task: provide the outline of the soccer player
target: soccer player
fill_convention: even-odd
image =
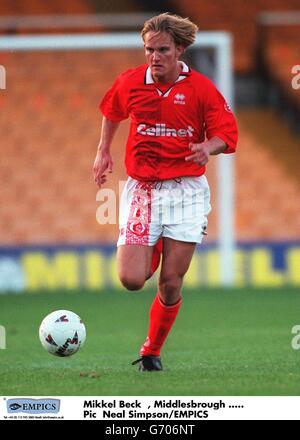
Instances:
[[[191,69],[180,59],[186,48],[195,41],[197,26],[186,18],[164,13],[147,20],[141,32],[147,64],[129,70],[119,75],[102,100],[100,107],[103,117],[101,136],[94,165],[94,178],[99,187],[107,181],[107,172],[112,172],[113,164],[110,148],[115,133],[121,121],[130,117],[131,123],[126,149],[125,163],[128,177],[121,199],[119,233],[117,257],[119,277],[124,287],[130,290],[139,290],[158,267],[162,252],[162,261],[157,293],[151,307],[148,334],[140,350],[140,358],[132,364],[139,363],[140,371],[162,371],[161,349],[182,305],[182,289],[183,279],[188,269],[197,243],[201,243],[206,231],[210,202],[209,188],[205,174],[205,167],[211,155],[234,153],[237,142],[237,125],[229,106],[211,81],[201,74]]]

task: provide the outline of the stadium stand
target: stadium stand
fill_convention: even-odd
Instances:
[[[93,2],[89,1],[75,0],[65,0],[63,3],[58,0],[53,0],[50,2],[45,2],[38,0],[16,0],[12,1],[8,0],[1,0],[0,16],[11,15],[33,15],[42,14],[40,15],[49,14],[56,14],[63,13],[67,14],[69,13],[73,14],[80,13],[92,12],[94,8]]]
[[[113,2],[109,0],[103,0],[99,1],[95,0],[66,0],[62,2],[58,0],[53,0],[50,2],[46,2],[39,0],[2,0],[0,8],[0,16],[16,16],[21,15],[25,16],[61,14],[68,14],[72,15],[94,13],[116,13],[137,12],[144,9],[143,5],[141,3],[134,0],[114,0]]]
[[[297,119],[300,114],[300,96],[297,90],[291,88],[291,67],[298,63],[300,52],[300,5],[298,0],[271,0],[267,2],[259,0],[247,3],[242,0],[234,0],[228,9],[228,2],[221,0],[217,2],[210,2],[187,0],[184,4],[178,0],[171,0],[178,13],[189,16],[196,21],[199,26],[200,30],[216,29],[229,31],[233,34],[234,57],[234,66],[235,74],[241,76],[256,74],[265,78],[265,88],[269,88],[271,92],[269,96],[271,100],[268,104],[275,105],[280,107],[287,106],[292,119]],[[247,93],[244,87],[243,92]]]
[[[116,241],[117,229],[114,225],[99,226],[95,219],[96,208],[99,204],[95,199],[96,189],[93,179],[92,168],[100,130],[100,116],[97,109],[100,98],[119,72],[144,62],[142,51],[105,51],[100,53],[90,51],[75,55],[71,53],[0,53],[0,64],[5,65],[9,75],[9,93],[2,93],[0,97],[1,119],[0,123],[2,159],[0,165],[0,180],[5,183],[0,189],[1,214],[0,219],[0,241],[2,245],[50,243],[89,243]],[[300,185],[297,166],[299,162],[298,141],[284,123],[281,116],[270,110],[238,110],[240,130],[239,153],[236,157],[237,190],[236,199],[236,235],[239,240],[290,239],[300,238],[300,223],[297,202]],[[261,0],[249,4],[239,0],[235,1],[236,8],[228,9],[228,2],[195,2],[188,0],[184,3],[178,1],[174,3],[183,15],[189,15],[199,23],[200,29],[223,29],[232,31],[235,36],[236,72],[248,72],[256,68],[256,51],[258,34],[255,19],[260,10],[282,8],[287,4],[282,1],[270,1],[266,7]],[[291,79],[290,68],[299,52],[299,47],[289,44],[292,27],[284,29],[285,41],[276,34],[276,29],[268,28],[262,55],[274,81],[284,84],[288,93],[295,93],[288,85]],[[115,169],[111,177],[112,187],[117,190],[119,180],[125,179],[123,160],[127,123],[123,123],[114,144]],[[34,14],[67,12],[59,8],[60,2],[43,3],[28,1],[15,1],[16,13]],[[64,8],[72,4],[72,12],[86,13],[89,3],[78,1],[64,2]],[[215,240],[217,236],[215,210],[211,214],[208,240]],[[212,193],[215,198],[215,158],[207,173],[212,186]],[[1,2],[1,15],[11,14],[10,1]],[[298,1],[289,1],[289,7],[298,7]]]
[[[197,22],[200,30],[223,30],[232,32],[234,41],[235,67],[235,71],[240,73],[252,71],[256,70],[256,55],[257,45],[259,41],[259,34],[257,24],[257,18],[262,11],[274,11],[299,10],[299,0],[270,0],[267,2],[263,0],[257,0],[250,2],[246,2],[243,0],[235,0],[229,4],[226,0],[219,0],[215,2],[211,2],[188,0],[184,2],[180,0],[170,0],[178,12],[184,15],[188,15]]]
[[[300,52],[300,13],[298,24],[277,24],[265,26],[262,24],[260,28],[260,34],[261,36],[259,48],[259,62],[262,75],[265,75],[267,81],[271,82],[277,92],[282,98],[278,103],[282,111],[283,103],[288,104],[298,108],[298,117],[300,113],[300,97],[299,90],[291,87],[292,73],[292,69],[297,63],[299,66]]]
[[[0,166],[0,178],[5,184],[0,189],[0,201],[4,211],[0,219],[0,241],[5,244],[51,242],[91,242],[115,240],[117,233],[116,227],[111,225],[99,226],[95,220],[95,212],[98,205],[95,200],[96,189],[92,177],[92,168],[100,127],[100,116],[97,111],[98,101],[119,71],[143,61],[142,54],[134,50],[130,56],[120,51],[113,54],[108,51],[100,55],[90,51],[76,56],[69,53],[49,54],[18,54],[18,64],[11,58],[8,67],[10,74],[10,93],[1,98],[2,104],[1,133],[7,142],[1,144],[5,159]],[[300,186],[297,177],[297,162],[291,157],[279,156],[283,138],[285,151],[296,150],[295,140],[274,112],[242,110],[238,115],[241,133],[239,153],[237,157],[237,238],[254,239],[292,237],[300,234],[300,225],[296,201]],[[122,161],[127,126],[124,122],[114,145],[115,171],[110,180],[117,191],[118,180],[126,178]],[[209,239],[216,239],[216,221],[214,211],[210,220]],[[34,77],[33,89],[26,87],[26,78]],[[214,186],[214,165],[209,172],[209,178]],[[270,208],[276,206],[276,222],[272,221],[274,213]],[[103,66],[109,66],[110,74],[109,79]],[[287,231],[287,218],[294,211],[289,221],[289,226]],[[269,228],[270,222],[275,224],[273,228]],[[118,64],[112,61],[117,58]]]
[[[238,114],[240,129],[240,148],[239,153],[236,157],[237,166],[236,170],[237,174],[237,229],[239,236],[245,239],[270,239],[275,240],[294,239],[300,237],[300,227],[299,208],[296,201],[299,197],[300,187],[300,179],[297,164],[300,158],[299,143],[297,139],[291,132],[287,124],[283,123],[281,117],[273,110],[240,110]]]
[[[9,74],[9,93],[1,95],[1,126],[2,138],[7,141],[0,146],[5,160],[1,161],[0,170],[1,181],[6,182],[0,189],[0,198],[2,207],[0,240],[2,244],[53,242],[89,242],[114,239],[116,232],[115,228],[106,228],[104,234],[94,219],[97,206],[95,199],[96,190],[92,174],[92,167],[100,130],[100,115],[97,108],[101,97],[110,84],[112,78],[125,68],[143,61],[141,52],[128,55],[121,51],[109,52],[104,53],[84,52],[77,56],[70,53],[47,53],[10,55],[6,60],[6,67]],[[119,179],[125,177],[122,160],[116,160],[124,149],[125,123],[115,142],[115,173],[111,176],[116,188]],[[27,87],[29,77],[34,86]],[[108,68],[110,73],[108,79],[107,74]]]

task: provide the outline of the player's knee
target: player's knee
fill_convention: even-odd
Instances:
[[[134,291],[142,289],[143,285],[144,287],[145,280],[144,278],[131,275],[127,274],[120,274],[120,280],[122,284],[127,290]]]
[[[160,280],[159,281],[159,289],[162,294],[171,295],[175,295],[180,292],[182,284],[182,278],[176,275],[171,274],[166,276],[161,276]]]

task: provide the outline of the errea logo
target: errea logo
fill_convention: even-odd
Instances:
[[[186,98],[184,94],[177,93],[174,97],[174,104],[185,105],[185,98]]]

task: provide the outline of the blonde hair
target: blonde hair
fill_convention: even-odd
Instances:
[[[141,34],[143,41],[145,34],[151,31],[158,33],[161,32],[165,32],[171,35],[176,45],[181,45],[187,47],[194,43],[198,29],[198,26],[192,22],[189,18],[183,18],[179,16],[168,13],[163,13],[158,15],[151,18],[145,22]]]

